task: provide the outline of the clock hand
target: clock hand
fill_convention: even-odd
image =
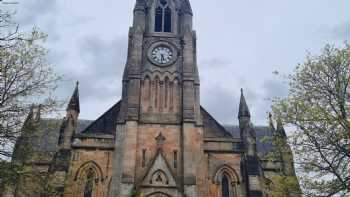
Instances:
[[[165,59],[163,54],[161,54],[161,61],[163,62]]]

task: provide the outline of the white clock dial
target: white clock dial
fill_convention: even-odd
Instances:
[[[171,50],[167,47],[163,46],[161,46],[154,48],[154,50],[152,52],[152,59],[158,63],[161,64],[165,64],[169,63],[172,59],[173,58],[173,54]]]

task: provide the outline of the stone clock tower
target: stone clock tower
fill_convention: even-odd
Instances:
[[[34,178],[23,177],[17,185],[4,187],[0,183],[0,197],[5,187],[6,197],[20,196],[25,197],[39,196],[64,197],[255,197],[274,196],[273,182],[276,177],[286,176],[297,182],[292,161],[285,158],[292,158],[292,153],[287,143],[286,135],[280,120],[275,130],[272,116],[268,127],[254,127],[251,122],[249,109],[242,91],[238,115],[238,125],[223,126],[200,105],[200,85],[196,55],[196,35],[192,27],[192,11],[188,0],[137,0],[134,11],[134,20],[129,32],[128,54],[122,82],[122,99],[94,121],[79,120],[80,108],[79,90],[78,83],[68,104],[66,117],[61,120],[43,119],[40,115],[40,108],[31,111],[23,127],[22,135],[17,142],[14,152],[13,162],[43,174],[44,182]],[[273,144],[273,140],[277,138],[284,142],[282,149]],[[299,197],[300,191],[293,192],[287,190],[288,196]],[[29,155],[22,155],[29,144],[33,152]],[[276,160],[267,159],[270,152],[278,156]]]
[[[140,193],[148,194],[154,192],[159,196],[163,194],[170,194],[174,196],[181,196],[185,192],[195,192],[196,175],[198,171],[198,163],[201,159],[201,149],[202,135],[199,98],[199,80],[196,62],[196,35],[192,28],[192,11],[188,0],[137,0],[134,12],[134,21],[129,33],[129,42],[128,55],[123,80],[123,87],[122,110],[124,115],[118,118],[113,180],[110,196],[125,196],[133,187]]]

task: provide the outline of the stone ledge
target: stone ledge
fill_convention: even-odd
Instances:
[[[72,148],[77,149],[103,149],[110,150],[114,150],[115,146],[114,148],[114,145],[72,145]]]
[[[230,138],[224,137],[226,138],[204,138],[204,142],[231,142],[242,143],[242,140],[238,138]]]
[[[115,138],[114,135],[100,134],[77,134],[73,137],[75,138],[86,139],[86,138],[99,139],[113,139]]]

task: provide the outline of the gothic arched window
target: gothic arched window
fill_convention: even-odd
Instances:
[[[229,181],[226,175],[224,175],[222,179],[222,197],[230,197],[230,194]]]
[[[94,182],[95,176],[95,175],[92,169],[89,169],[86,179],[84,191],[84,197],[93,197]]]
[[[172,30],[172,15],[171,10],[169,7],[168,1],[166,0],[159,0],[156,7],[155,14],[155,32],[171,32]]]

